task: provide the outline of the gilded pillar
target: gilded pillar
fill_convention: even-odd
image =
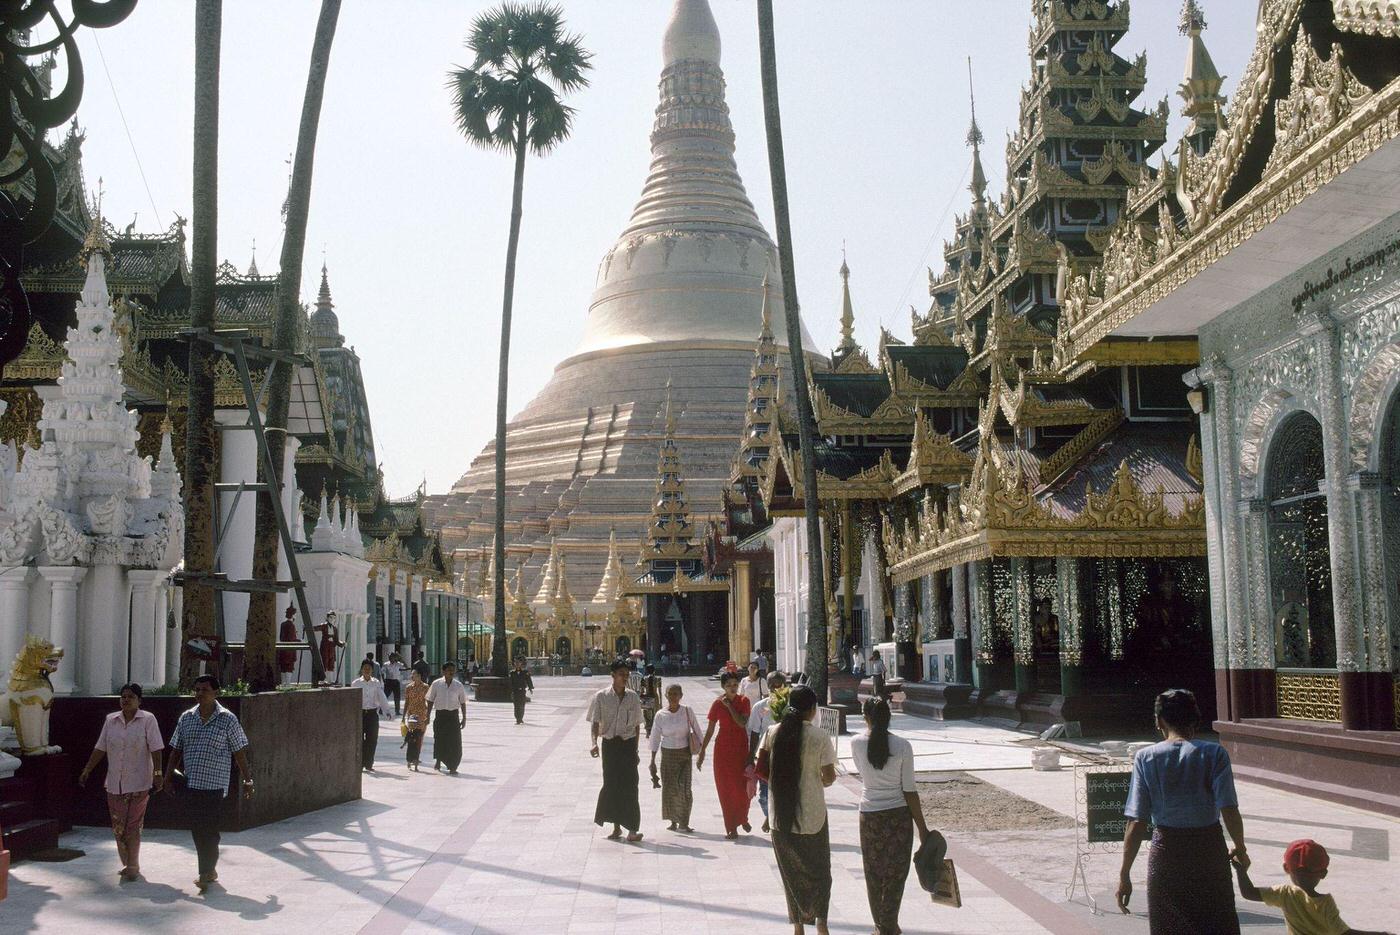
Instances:
[[[743,560],[735,562],[735,588],[734,629],[737,639],[733,645],[732,654],[741,667],[746,664],[753,652],[753,609],[752,566],[749,561]]]
[[[1317,311],[1300,322],[1300,333],[1316,342],[1318,366],[1317,391],[1319,421],[1322,432],[1326,483],[1318,489],[1325,490],[1328,513],[1328,536],[1333,595],[1337,666],[1340,675],[1343,728],[1367,729],[1370,723],[1364,644],[1363,640],[1353,502],[1344,482],[1348,472],[1345,416],[1340,368],[1340,352],[1336,322],[1326,311]],[[1393,711],[1387,719],[1393,726]]]
[[[921,589],[921,594],[923,606],[921,616],[922,627],[921,642],[930,642],[939,638],[945,628],[942,615],[945,604],[946,572],[939,571],[928,574],[924,577]]]
[[[1035,685],[1032,618],[1031,568],[1029,560],[1021,558],[1011,558],[1014,615],[1013,628],[1013,652],[1015,668],[1015,687],[1018,692],[1032,692]]]
[[[1056,576],[1056,613],[1059,623],[1059,649],[1061,694],[1067,698],[1080,694],[1082,687],[1082,655],[1083,633],[1080,604],[1079,559],[1062,557],[1055,560]]]
[[[836,658],[846,655],[845,648],[849,641],[848,637],[851,632],[854,619],[856,592],[857,588],[856,573],[857,537],[855,533],[853,512],[850,500],[845,500],[842,505],[841,522],[841,556],[843,580],[843,603],[839,631],[836,635],[835,644]]]
[[[983,692],[992,692],[992,669],[995,659],[993,635],[995,606],[992,591],[992,580],[990,560],[981,560],[972,563],[970,577],[972,599],[970,608],[971,642],[976,649],[975,676],[976,687]]]
[[[952,627],[954,643],[954,681],[961,684],[972,684],[972,644],[969,635],[968,590],[968,564],[959,564],[948,570],[951,579]]]

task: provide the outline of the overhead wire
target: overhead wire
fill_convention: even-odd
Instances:
[[[157,227],[162,226],[161,213],[157,207],[129,126],[116,87],[109,70],[101,44],[94,30],[89,32],[96,47],[123,127],[156,221]]]
[[[900,297],[894,310],[895,320],[901,315],[908,296],[916,281],[920,268],[926,268],[929,254],[935,241],[943,229],[946,220],[955,200],[960,192],[964,190],[964,184],[967,180],[971,165],[969,161],[965,166],[959,181],[948,198],[937,223],[934,227],[915,267]]]

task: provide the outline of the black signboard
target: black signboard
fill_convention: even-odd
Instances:
[[[1124,814],[1129,791],[1131,770],[1091,772],[1084,773],[1086,813],[1086,841],[1092,843],[1123,841],[1127,819]]]

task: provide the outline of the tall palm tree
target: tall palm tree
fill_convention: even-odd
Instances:
[[[190,263],[190,328],[212,330],[215,326],[215,279],[217,263],[217,182],[220,56],[222,0],[197,0],[195,18],[195,63],[193,137],[192,241]],[[214,366],[218,356],[211,345],[198,341],[189,342],[188,395],[185,423],[184,507],[185,511],[184,571],[192,575],[212,572],[214,560],[213,512],[217,507],[214,485],[217,440],[214,425]],[[189,640],[214,636],[214,591],[188,580],[183,587],[180,683],[187,687],[199,673],[200,661],[188,648]]]
[[[290,186],[285,209],[285,229],[281,253],[273,347],[286,352],[296,351],[303,258],[317,134],[330,53],[342,0],[322,0],[312,50]],[[243,675],[255,691],[271,691],[278,679],[275,662],[278,625],[274,592],[255,592],[250,595]],[[274,362],[267,400],[266,439],[273,470],[272,491],[280,491],[293,369],[289,364]],[[254,580],[277,579],[280,535],[271,494],[257,497],[253,566]],[[319,667],[319,657],[312,653],[313,668]],[[289,516],[288,523],[302,521],[300,516]]]
[[[506,2],[474,19],[465,44],[473,54],[473,64],[450,71],[448,86],[453,95],[453,111],[458,128],[469,142],[479,147],[510,152],[514,155],[514,181],[503,290],[495,434],[494,603],[493,676],[505,677],[507,665],[505,590],[505,480],[508,368],[517,252],[521,225],[524,172],[528,151],[543,156],[569,136],[575,110],[562,102],[562,96],[586,86],[591,53],[583,48],[580,36],[565,34],[562,7],[546,2],[519,3]]]
[[[796,286],[778,91],[772,0],[758,0],[761,70],[766,134],[782,284],[788,345],[795,386],[807,540],[808,578],[808,633],[805,671],[810,685],[823,703],[826,699],[828,660],[828,619],[825,598],[824,566],[814,450],[814,422],[801,335],[800,309]]]

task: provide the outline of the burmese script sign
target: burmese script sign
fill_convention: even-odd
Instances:
[[[1089,844],[1122,841],[1127,821],[1124,811],[1127,800],[1131,775],[1131,767],[1121,770],[1084,773],[1086,840]]]

